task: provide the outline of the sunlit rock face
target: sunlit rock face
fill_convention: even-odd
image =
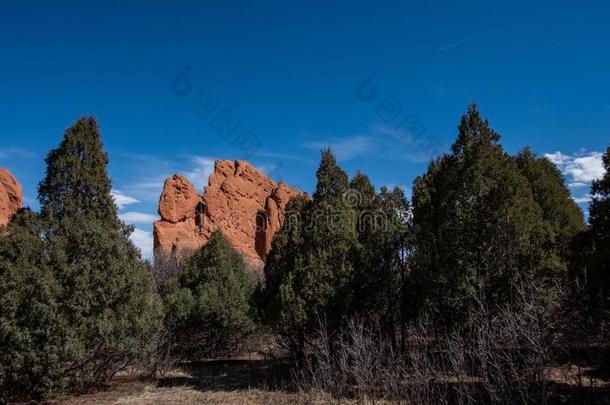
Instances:
[[[23,191],[22,187],[8,169],[0,168],[0,225],[6,225],[14,214],[23,206]]]
[[[154,247],[156,252],[175,253],[182,251],[191,251],[205,244],[214,230],[219,229],[238,251],[242,253],[249,266],[260,270],[263,266],[270,249],[273,236],[283,225],[285,206],[291,198],[303,193],[283,183],[277,184],[245,161],[217,160],[202,196],[184,176],[177,174],[166,180],[160,199],[158,212],[162,219],[154,223]]]

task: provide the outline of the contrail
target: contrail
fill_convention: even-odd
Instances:
[[[486,34],[488,32],[482,32],[480,33],[479,33],[463,39],[459,41],[443,47],[436,49],[436,52],[441,52],[451,48],[459,45],[477,38]]]

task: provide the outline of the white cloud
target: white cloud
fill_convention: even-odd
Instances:
[[[123,209],[125,206],[137,203],[141,202],[140,201],[132,197],[128,196],[124,194],[119,190],[115,190],[117,189],[111,191],[111,195],[119,209]]]
[[[208,180],[209,176],[213,173],[214,169],[214,163],[216,159],[208,157],[200,156],[192,157],[193,168],[185,173],[186,176],[196,188],[198,192],[202,193],[204,186],[208,185]]]
[[[603,177],[605,170],[603,166],[602,159],[603,154],[599,152],[580,153],[571,155],[562,153],[558,151],[554,153],[548,153],[543,155],[552,162],[557,165],[568,181],[568,186],[574,189],[578,189],[589,186],[592,181]],[[589,203],[590,199],[590,195],[582,195],[580,196],[573,196],[574,201],[579,204]]]
[[[570,158],[569,155],[565,155],[558,151],[557,152],[544,154],[545,157],[553,163],[558,166],[564,165]]]
[[[153,237],[151,232],[146,231],[139,228],[135,228],[134,232],[131,234],[130,238],[134,245],[139,248],[144,259],[152,258],[153,254]]]
[[[373,151],[376,147],[371,138],[358,135],[346,138],[334,138],[327,141],[311,141],[303,143],[302,146],[309,149],[315,149],[320,150],[326,148],[330,148],[337,158],[339,160],[349,160],[358,156],[366,155]]]
[[[603,167],[602,160],[603,153],[599,152],[592,152],[588,154],[571,155],[563,154],[558,151],[554,153],[544,155],[547,159],[556,164],[572,184],[579,185],[582,183],[589,183],[593,180],[603,177],[605,171]]]
[[[146,213],[134,211],[129,211],[119,215],[119,218],[123,221],[130,224],[149,224],[159,219],[157,215],[154,215]]]

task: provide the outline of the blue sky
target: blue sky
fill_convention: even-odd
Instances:
[[[177,171],[188,175],[201,191],[215,159],[245,158],[273,177],[311,192],[320,148],[332,146],[344,167],[352,174],[359,169],[368,173],[376,185],[398,185],[410,190],[413,178],[425,171],[427,159],[449,147],[455,137],[459,117],[473,100],[501,136],[504,147],[513,154],[526,145],[556,162],[565,173],[576,200],[585,208],[589,181],[602,174],[601,153],[610,142],[610,4],[606,2],[548,1],[510,2],[454,1],[409,2],[355,1],[313,2],[162,2],[151,1],[59,2],[6,2],[0,12],[0,166],[10,169],[24,186],[26,203],[35,209],[37,183],[44,177],[44,155],[61,141],[63,131],[82,115],[96,115],[111,161],[109,169],[123,218],[138,228],[133,237],[146,256],[150,254],[152,225],[163,180]],[[220,126],[217,116],[230,118]]]

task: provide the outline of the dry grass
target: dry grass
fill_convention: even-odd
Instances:
[[[356,396],[337,394],[334,399],[330,394],[318,391],[323,385],[296,388],[291,370],[287,363],[251,353],[230,359],[193,362],[176,365],[175,369],[165,372],[154,380],[146,379],[135,373],[123,373],[116,376],[105,390],[67,397],[52,402],[57,405],[116,404],[258,404],[376,404],[397,403],[390,401],[385,401],[380,398],[372,400],[368,392]],[[573,365],[546,367],[544,374],[558,395],[554,399],[563,398],[562,403],[580,403],[568,400],[570,398],[582,398],[588,403],[610,403],[610,383],[608,375],[599,375],[594,368]],[[463,377],[459,378],[452,374],[443,374],[441,380],[447,382],[476,382],[479,380]],[[367,374],[365,382],[371,383],[375,376]],[[407,395],[412,403],[418,403],[417,399]],[[392,375],[385,375],[391,380]]]
[[[159,387],[153,384],[142,383],[138,385],[131,384],[127,387],[121,387],[120,389],[74,397],[59,403],[63,405],[98,404],[132,404],[136,405],[153,404],[239,404],[251,405],[258,404],[303,404],[297,394],[288,394],[277,392],[254,390],[222,391],[201,391],[192,387]]]
[[[57,405],[76,405],[95,404],[106,405],[125,404],[140,405],[200,404],[256,405],[287,404],[301,405],[310,404],[333,404],[337,403],[350,404],[354,401],[338,401],[325,394],[311,394],[277,391],[270,391],[258,389],[218,390],[202,390],[196,387],[179,386],[171,387],[160,386],[155,382],[116,380],[107,390],[94,393],[76,396],[52,402]]]
[[[350,404],[367,403],[384,404],[393,402],[381,401],[334,399],[329,395],[318,392],[308,393],[258,387],[236,386],[231,368],[231,362],[226,365],[227,370],[222,371],[217,361],[209,365],[196,367],[193,373],[177,370],[168,373],[156,381],[148,381],[140,379],[136,376],[125,374],[116,377],[106,390],[67,398],[52,402],[57,405],[74,405],[97,404],[105,405],[126,404],[138,405],[153,404],[233,404],[238,405],[293,404],[297,405],[314,404]],[[577,382],[575,379],[583,370],[577,371],[575,366],[563,368],[557,367],[547,371],[554,383],[573,388],[581,384],[586,387],[590,381]],[[597,380],[593,385],[599,390],[602,398],[608,398],[607,394],[610,387],[609,381]],[[216,381],[205,377],[212,374],[216,375]],[[593,403],[607,403],[602,401]],[[241,364],[240,369],[245,368]]]
[[[261,366],[254,361],[236,364],[230,361],[209,361],[190,367],[191,372],[177,369],[165,374],[155,381],[144,380],[135,375],[127,374],[117,375],[106,390],[64,398],[51,402],[56,405],[74,405],[97,404],[103,405],[130,404],[134,405],[195,404],[263,405],[288,404],[300,405],[313,404],[352,404],[363,403],[363,401],[333,399],[330,395],[320,392],[298,392],[277,388],[263,388],[259,379],[258,386],[246,387],[252,380],[242,380],[246,374],[244,370]],[[385,405],[390,402],[376,400],[375,404]],[[260,371],[261,367],[255,370]]]

